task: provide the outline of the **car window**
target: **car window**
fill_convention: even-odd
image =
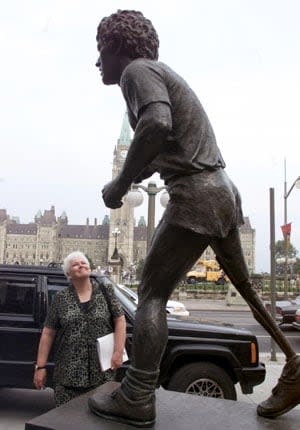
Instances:
[[[108,278],[104,276],[97,278],[104,286],[110,285],[113,286],[115,293],[117,297],[120,301],[124,308],[125,309],[129,310],[131,313],[135,313],[136,309],[136,306],[132,299],[127,296],[122,289],[118,287],[115,283]]]
[[[51,286],[48,290],[48,306],[50,306],[56,293],[59,291],[61,291],[64,287],[65,289],[65,286],[61,287],[63,286]]]
[[[128,298],[132,301],[137,304],[138,300],[138,297],[136,293],[128,288],[123,286],[121,288],[118,284],[117,287],[127,298]]]
[[[50,306],[56,293],[69,286],[70,282],[67,280],[65,276],[61,277],[48,276],[47,278],[48,294],[48,306]]]
[[[34,306],[34,297],[36,289],[36,284],[35,280],[22,281],[18,280],[0,279],[0,312],[6,314],[19,314],[32,315]]]

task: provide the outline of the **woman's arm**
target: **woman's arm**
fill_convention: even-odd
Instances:
[[[46,382],[46,368],[43,368],[46,366],[48,358],[51,348],[53,344],[56,333],[56,330],[52,329],[53,328],[44,327],[41,336],[39,344],[37,359],[37,366],[43,369],[35,370],[34,375],[34,385],[37,389],[41,389],[45,386]]]
[[[112,356],[111,363],[111,368],[114,369],[120,368],[124,360],[122,360],[124,348],[125,348],[126,334],[126,321],[124,316],[120,316],[120,317],[114,319],[115,330],[114,331],[114,352]]]

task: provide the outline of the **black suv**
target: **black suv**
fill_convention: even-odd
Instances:
[[[201,395],[236,400],[235,384],[239,383],[244,394],[252,393],[254,386],[263,382],[265,377],[265,368],[258,360],[258,346],[256,337],[249,332],[220,324],[205,324],[191,318],[168,317],[169,334],[167,347],[161,363],[160,384],[167,389]],[[68,281],[60,269],[38,266],[0,265],[0,387],[32,388],[33,369],[36,358],[40,335],[49,306],[56,292],[68,286]],[[133,322],[137,306],[114,284],[115,292],[123,306],[127,322],[127,336],[126,347],[130,358]],[[48,366],[48,385],[52,387],[53,360],[50,356]],[[108,277],[96,275],[98,279],[104,286],[112,282]],[[121,380],[125,367],[118,373]]]

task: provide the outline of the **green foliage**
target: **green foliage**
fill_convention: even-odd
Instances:
[[[89,262],[91,270],[97,269],[96,268],[96,267],[91,258],[87,255],[86,256]]]
[[[137,263],[136,270],[136,278],[139,282],[141,280],[142,272],[144,267],[144,263],[145,263],[144,259],[142,259]]]
[[[285,255],[285,242],[284,240],[280,240],[275,243],[275,257],[277,258],[284,257]],[[296,248],[290,243],[288,245],[288,257],[291,258],[296,256],[298,252]]]
[[[285,242],[284,240],[280,240],[275,243],[275,258],[276,260],[280,258],[285,258]],[[297,263],[288,264],[288,271],[289,275],[297,273],[299,273],[300,264],[296,262]],[[287,257],[290,258],[295,258],[298,252],[296,248],[290,243],[288,243],[288,248]],[[285,268],[284,264],[281,264],[277,262],[276,267],[276,271],[277,275],[283,275],[285,272]]]
[[[295,263],[293,268],[294,272],[294,273],[299,274],[300,274],[300,258],[296,258],[296,263]]]
[[[223,285],[218,285],[213,282],[202,282],[200,283],[190,284],[184,283],[186,284],[181,284],[176,288],[180,288],[181,291],[192,292],[227,292],[228,288],[228,282]]]

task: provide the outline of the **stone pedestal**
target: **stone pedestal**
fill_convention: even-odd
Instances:
[[[157,393],[157,418],[156,423],[152,428],[156,430],[215,430],[219,429],[226,430],[265,430],[269,429],[278,430],[286,429],[291,430],[299,430],[300,420],[300,410],[294,410],[274,420],[258,417],[256,413],[256,405],[240,402],[188,395],[159,389]],[[136,428],[131,426],[102,419],[91,413],[88,408],[87,401],[89,396],[99,390],[110,391],[117,384],[109,382],[95,390],[81,396],[58,408],[52,410],[26,423],[24,430],[127,430]]]
[[[119,257],[117,260],[109,260],[109,264],[110,274],[111,279],[116,283],[121,283],[122,261],[121,263],[121,261]]]
[[[236,305],[243,305],[248,306],[247,303],[236,289],[232,284],[229,284],[228,289],[228,291],[226,297],[226,304],[227,306]]]

